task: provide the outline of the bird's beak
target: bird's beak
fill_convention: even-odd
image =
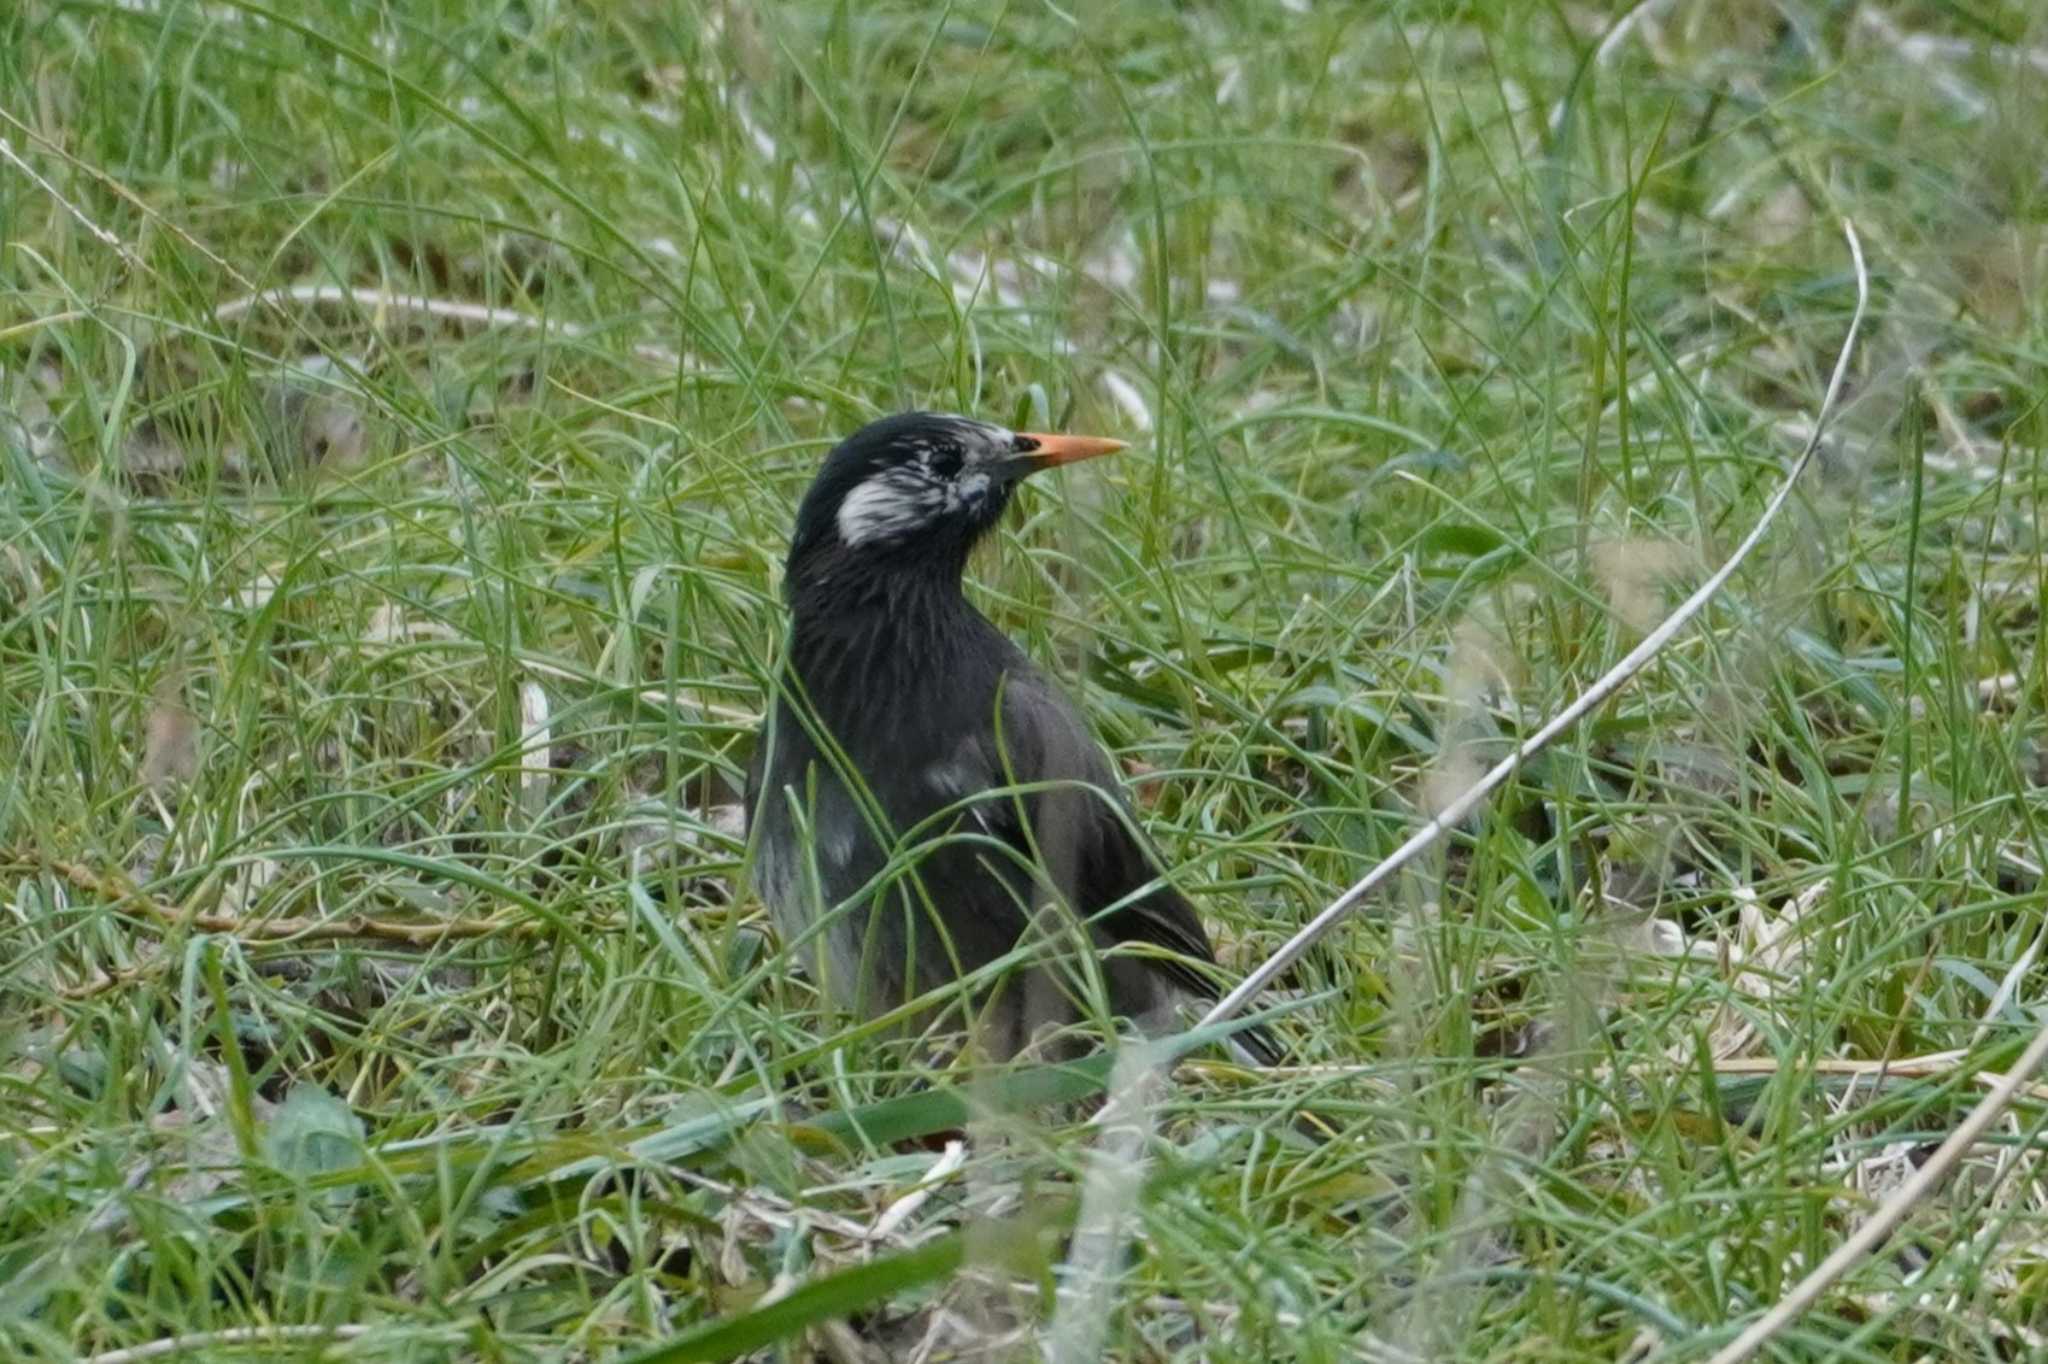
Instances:
[[[1031,471],[1077,462],[1109,454],[1126,448],[1127,442],[1110,438],[1030,432],[1019,432],[1019,437],[1036,443],[1036,448],[1023,455],[1022,459]]]

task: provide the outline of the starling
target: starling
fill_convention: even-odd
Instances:
[[[787,563],[788,649],[747,781],[754,879],[781,933],[830,1000],[870,1019],[971,976],[968,986],[926,1003],[956,1009],[988,1054],[1011,1057],[1048,1031],[1100,1015],[1092,1000],[1149,1033],[1171,1029],[1185,1004],[1216,997],[1213,946],[1188,898],[1159,878],[1156,855],[1136,825],[1109,763],[1071,699],[965,598],[961,581],[971,549],[994,527],[1025,475],[1122,449],[1120,440],[1021,432],[956,415],[914,412],[872,422],[832,450],[800,505]],[[1277,1058],[1271,1038],[1254,1027],[1232,1035],[1232,1047],[1256,1062]]]

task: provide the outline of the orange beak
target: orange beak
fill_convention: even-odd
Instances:
[[[1057,466],[1094,458],[1124,449],[1128,442],[1109,438],[1030,432],[1018,432],[1019,437],[1036,443],[1036,448],[1025,455],[1035,469]]]

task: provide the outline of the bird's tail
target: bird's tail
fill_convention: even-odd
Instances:
[[[1273,1033],[1263,1025],[1253,1024],[1232,1033],[1227,1039],[1226,1044],[1233,1055],[1245,1064],[1262,1068],[1282,1064],[1286,1058],[1286,1053]]]

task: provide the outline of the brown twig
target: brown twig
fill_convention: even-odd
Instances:
[[[1791,1071],[1823,1078],[1867,1080],[1928,1080],[1957,1076],[1981,1089],[1993,1089],[2007,1080],[2007,1072],[1969,1066],[1970,1052],[1958,1050],[1887,1059],[1807,1058],[1789,1061],[1770,1056],[1722,1058],[1711,1061],[1713,1073],[1720,1078],[1769,1078]],[[1234,1066],[1227,1073],[1250,1082],[1255,1079],[1385,1079],[1384,1065],[1316,1064],[1262,1068],[1255,1077]],[[1627,1078],[1654,1069],[1658,1075],[1668,1075],[1668,1066],[1603,1068],[1594,1070],[1592,1079]],[[2024,1083],[2020,1095],[2048,1104],[2048,1082]]]
[[[199,1332],[163,1338],[140,1345],[107,1351],[86,1358],[82,1364],[138,1364],[153,1359],[198,1353],[216,1347],[281,1345],[287,1342],[333,1342],[353,1340],[369,1334],[373,1327],[364,1324],[338,1323],[330,1325],[270,1325]]]
[[[363,915],[324,919],[289,917],[246,919],[236,915],[208,912],[187,912],[165,904],[148,895],[118,873],[101,873],[83,864],[15,850],[6,857],[10,865],[54,874],[74,887],[96,895],[118,907],[135,909],[165,928],[189,928],[246,941],[269,942],[286,940],[305,942],[364,939],[400,942],[415,946],[430,946],[444,941],[480,938],[499,934],[530,932],[540,926],[532,921],[507,915],[417,923],[378,919]]]
[[[2008,1081],[2009,1073],[1967,1066],[1968,1054],[1960,1050],[1906,1058],[1861,1060],[1845,1058],[1811,1059],[1788,1063],[1773,1057],[1730,1058],[1714,1061],[1713,1068],[1718,1076],[1774,1076],[1790,1068],[1818,1075],[1864,1079],[1934,1079],[1958,1074],[1980,1088],[1994,1089]],[[2038,1101],[2048,1102],[2048,1084],[2024,1082],[2020,1092]]]
[[[543,336],[557,336],[575,340],[596,335],[599,327],[565,320],[538,317],[516,310],[458,299],[444,299],[377,288],[310,283],[275,288],[251,293],[218,305],[212,313],[216,321],[226,322],[260,304],[279,310],[287,304],[350,304],[379,312],[402,313],[498,329],[517,329]],[[707,368],[700,361],[668,348],[646,343],[632,344],[633,355],[662,368],[701,371]]]

